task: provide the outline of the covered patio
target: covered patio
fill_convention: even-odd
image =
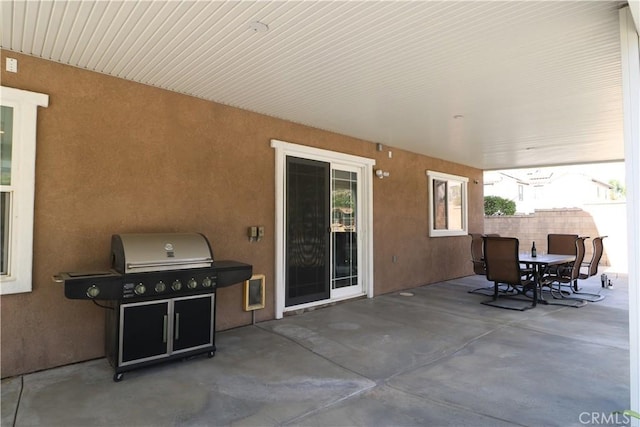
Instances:
[[[126,373],[123,382],[112,382],[113,372],[104,358],[6,379],[2,383],[2,425],[28,426],[33,425],[66,426],[107,425],[149,426],[174,425],[295,425],[322,426],[335,425],[526,426],[627,425],[629,420],[613,411],[629,409],[629,325],[627,276],[607,271],[614,288],[601,288],[599,275],[582,282],[584,291],[606,294],[605,300],[578,308],[546,304],[524,312],[500,309],[480,304],[489,297],[467,291],[488,284],[484,276],[470,276],[367,299],[336,304],[278,320],[266,321],[217,333],[215,358],[200,357]]]
[[[3,235],[17,236],[3,253],[15,254],[2,282],[2,425],[498,425],[550,425],[621,424],[612,411],[639,408],[640,272],[638,110],[638,39],[640,2],[437,2],[39,1],[2,1],[5,22],[0,52],[2,87],[6,108],[16,108],[33,129],[19,129],[30,152],[10,160],[30,163],[15,177],[30,202],[20,229]],[[467,241],[458,234],[431,237],[433,182],[448,176],[469,184],[463,233],[484,233],[483,172],[489,170],[624,160],[627,172],[628,276],[617,276],[604,301],[582,307],[543,306],[522,313],[481,306],[482,296],[466,292],[486,280],[471,276]],[[251,327],[251,314],[243,310],[240,285],[217,290],[217,357],[199,358],[128,373],[123,383],[113,383],[104,354],[104,313],[100,307],[67,299],[50,277],[60,272],[108,270],[110,238],[114,233],[199,232],[212,240],[217,260],[232,259],[252,264],[254,273],[265,276],[266,304]],[[286,156],[321,163],[325,171],[349,172],[369,215],[358,232],[368,250],[358,266],[369,269],[349,298],[372,297],[339,304],[340,291],[311,303],[330,305],[316,310],[283,301],[285,281],[283,222]],[[265,228],[263,239],[247,239],[247,231],[257,226]],[[601,291],[597,277],[587,287]],[[15,199],[5,184],[4,200]]]

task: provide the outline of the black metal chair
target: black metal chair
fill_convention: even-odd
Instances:
[[[517,238],[509,237],[485,237],[483,246],[484,250],[484,257],[486,268],[486,275],[488,280],[494,282],[493,300],[484,302],[483,304],[509,309],[524,310],[535,307],[538,299],[538,290],[535,281],[525,278],[519,260],[519,242]],[[521,306],[517,307],[510,305],[502,305],[497,302],[499,297],[505,298],[513,295],[500,294],[499,290],[500,284],[506,284],[513,288],[518,295],[526,295],[528,291],[532,293],[532,304],[529,306]]]

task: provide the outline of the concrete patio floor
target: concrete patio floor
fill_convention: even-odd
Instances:
[[[215,358],[198,357],[128,372],[119,384],[112,381],[113,372],[105,358],[2,380],[2,426],[262,426],[285,425],[324,426],[542,426],[626,425],[623,417],[610,417],[611,412],[629,408],[628,290],[626,276],[608,273],[615,287],[602,290],[598,276],[581,282],[585,291],[603,292],[605,300],[578,308],[546,304],[524,312],[501,309],[480,304],[487,296],[467,292],[471,289],[489,284],[483,276],[473,276],[412,289],[413,297],[397,293],[342,303],[297,315],[217,333]]]

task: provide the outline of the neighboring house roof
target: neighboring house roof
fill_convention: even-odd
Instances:
[[[520,176],[513,174],[512,172],[508,173],[495,171],[485,173],[485,185],[491,185],[506,179],[511,180],[523,185],[543,186],[549,184],[550,184],[567,177],[581,177],[612,190],[613,186],[609,184],[591,177],[584,173],[566,172],[556,172],[541,170],[534,170],[536,171],[525,172]]]
[[[506,179],[514,181],[518,184],[529,185],[529,183],[518,178],[519,177],[512,176],[506,173],[502,172],[492,171],[488,171],[490,172],[485,172],[484,177],[484,185],[492,185],[503,181]]]

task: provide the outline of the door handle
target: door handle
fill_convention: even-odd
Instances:
[[[180,313],[176,313],[176,323],[174,326],[176,331],[175,334],[175,339],[177,342],[180,338]]]
[[[176,313],[175,318],[175,340],[178,340],[179,338],[179,333],[180,329],[179,325],[180,317],[179,313]]]
[[[163,318],[163,343],[167,343],[167,335],[168,319],[168,315],[164,315]]]

